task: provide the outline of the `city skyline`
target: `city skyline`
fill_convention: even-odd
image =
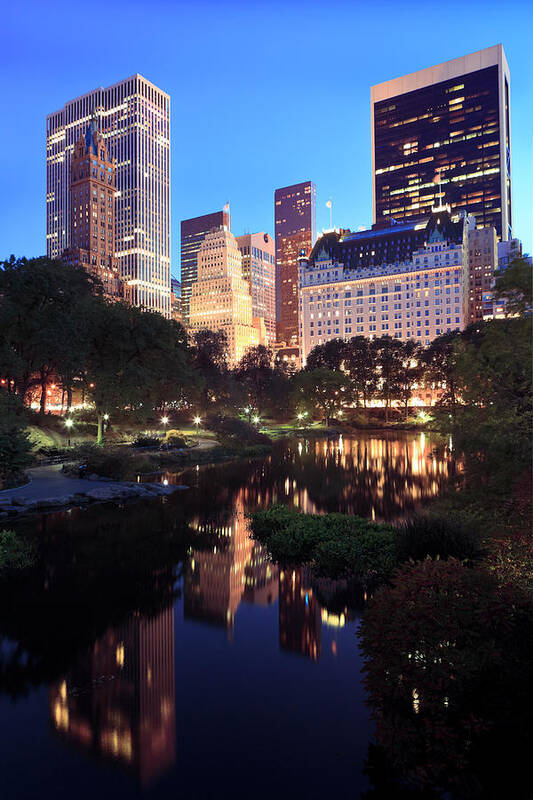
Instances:
[[[187,53],[178,55],[174,67],[165,68],[161,54],[137,53],[119,40],[90,73],[72,57],[72,46],[67,37],[58,47],[55,59],[46,61],[48,81],[35,92],[28,63],[22,67],[19,54],[30,44],[40,53],[40,44],[51,22],[41,20],[38,26],[29,19],[29,5],[8,11],[8,62],[17,72],[17,83],[9,82],[3,102],[10,104],[13,127],[9,134],[10,161],[4,175],[7,186],[2,219],[5,226],[3,258],[12,252],[32,256],[43,252],[44,208],[40,193],[43,189],[42,152],[42,120],[50,110],[98,85],[105,86],[138,71],[173,97],[172,128],[176,133],[173,149],[172,204],[172,274],[179,277],[179,221],[231,202],[235,233],[264,230],[273,233],[271,198],[274,188],[310,178],[317,184],[317,229],[329,227],[329,212],[324,202],[332,196],[334,226],[369,227],[372,217],[370,86],[502,42],[506,52],[512,76],[511,123],[513,142],[513,234],[523,240],[525,250],[531,252],[533,235],[531,221],[531,153],[529,148],[527,58],[512,20],[500,19],[495,3],[463,8],[468,18],[476,19],[476,33],[466,24],[441,40],[428,36],[404,52],[372,54],[365,43],[356,58],[337,54],[327,75],[315,75],[310,89],[300,76],[279,82],[280,67],[267,76],[264,67],[252,68],[247,75],[229,52],[226,67],[228,82],[224,102],[207,82],[206,70],[194,58],[185,71]],[[246,114],[246,126],[232,125],[227,109],[219,119],[227,133],[222,136],[205,124],[206,117],[223,111],[229,91],[232,116],[249,104],[254,111],[268,98],[277,100],[286,113],[284,125],[277,129],[274,138],[257,136],[252,114]],[[312,125],[288,101],[297,87],[302,92],[297,105],[316,99],[327,89],[333,102],[342,99],[341,116],[336,112],[336,125],[328,125],[327,114],[316,115]],[[422,21],[414,18],[400,22],[391,6],[381,32],[384,50],[396,32],[393,24],[412,26],[414,34],[421,31]],[[316,46],[324,12],[312,5],[304,27],[307,48]],[[171,23],[176,12],[157,2],[146,22],[148,37],[164,18]],[[206,91],[206,107],[201,102],[193,125],[183,125],[185,111],[199,87]],[[299,4],[293,3],[288,10],[287,30],[268,44],[278,54],[298,16]],[[336,4],[347,12],[344,28],[351,29],[355,12],[363,25],[369,19],[370,9],[350,10],[346,4]],[[259,5],[240,10],[246,24],[260,15]],[[140,26],[140,8],[134,4],[130,27]],[[192,10],[177,3],[184,22],[191,18]],[[108,9],[112,19],[121,13],[121,2]],[[258,44],[262,53],[267,44],[263,34]],[[528,10],[523,4],[518,4],[527,18]],[[75,24],[76,13],[65,25]],[[346,32],[336,31],[341,40]],[[224,55],[216,48],[215,57]],[[24,35],[28,41],[20,47]]]

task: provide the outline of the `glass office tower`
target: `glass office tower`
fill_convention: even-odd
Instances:
[[[510,115],[510,75],[502,45],[498,45],[377,85],[371,88],[374,222],[391,218],[401,221],[429,214],[432,207],[442,200],[451,206],[452,213],[462,210],[474,215],[478,227],[494,226],[500,239],[506,240],[512,236]]]

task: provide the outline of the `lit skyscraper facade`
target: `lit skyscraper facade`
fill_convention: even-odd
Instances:
[[[242,258],[235,238],[230,231],[223,228],[206,234],[198,252],[198,272],[196,281],[193,285],[190,301],[189,326],[193,334],[205,328],[214,331],[223,330],[227,337],[228,349],[227,353],[228,363],[231,367],[236,366],[249,348],[264,343],[264,325],[259,318],[254,318],[252,314],[252,299],[249,285],[242,274]]]
[[[266,344],[272,347],[276,341],[276,309],[275,286],[275,247],[273,239],[267,233],[261,232],[237,237],[237,242],[242,258],[243,278],[249,282],[252,299],[252,314],[254,318],[262,318],[265,324]]]
[[[315,237],[316,223],[316,186],[310,181],[275,190],[275,227],[277,333],[278,341],[296,347],[299,342],[298,311],[298,258],[302,250],[308,251],[312,248]]]
[[[503,47],[497,45],[474,53],[373,86],[371,92],[374,223],[389,217],[403,222],[430,213],[432,207],[438,204],[441,191],[453,214],[462,210],[475,216],[477,227],[494,226],[499,238],[506,240],[512,236],[510,103],[510,75]]]
[[[205,237],[210,231],[224,227],[231,231],[231,217],[228,209],[181,221],[181,305],[184,324],[189,324],[190,302],[192,287],[197,279],[197,259],[198,251]]]
[[[98,128],[106,144],[108,157],[115,162],[116,176],[115,211],[115,253],[128,297],[133,304],[170,316],[171,237],[170,232],[170,96],[138,74],[107,88],[99,88],[69,102],[60,110],[48,115],[46,136],[47,160],[46,202],[47,206],[47,255],[58,259],[70,245],[71,225],[70,214],[70,167],[75,144],[84,133],[93,115],[97,116]]]
[[[349,231],[329,231],[319,238],[309,257],[300,259],[300,312],[302,360],[304,364],[311,350],[316,346],[336,338],[348,339],[361,334],[369,339],[386,335],[403,340],[413,339],[425,347],[439,335],[464,328],[468,321],[470,280],[469,248],[471,235],[475,233],[475,217],[462,214],[452,217],[448,207],[435,207],[429,218],[389,225],[377,224],[370,230],[353,233]]]

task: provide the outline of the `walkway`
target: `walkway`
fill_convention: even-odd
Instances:
[[[88,491],[100,485],[111,488],[124,486],[119,482],[71,478],[63,473],[61,464],[29,468],[27,473],[32,483],[16,488],[0,491],[0,500],[11,497],[31,502],[41,501],[53,497],[67,496]]]

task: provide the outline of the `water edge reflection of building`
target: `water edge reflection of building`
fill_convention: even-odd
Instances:
[[[321,609],[311,583],[308,571],[302,568],[294,569],[280,570],[279,579],[279,641],[281,649],[304,655],[313,660],[319,660],[321,653]]]
[[[198,532],[215,536],[218,543],[207,550],[194,549],[191,556],[185,578],[184,589],[184,616],[222,625],[231,631],[234,625],[235,615],[241,601],[263,605],[273,603],[277,596],[277,567],[271,563],[265,549],[251,538],[249,524],[245,515],[242,489],[237,496],[233,515],[222,524],[201,521],[197,519],[192,523]]]
[[[58,735],[94,755],[126,767],[144,787],[171,767],[175,759],[174,616],[172,605],[153,617],[134,614],[126,624],[111,628],[94,643],[85,657],[80,658],[64,679],[49,688],[49,708],[51,724]]]

